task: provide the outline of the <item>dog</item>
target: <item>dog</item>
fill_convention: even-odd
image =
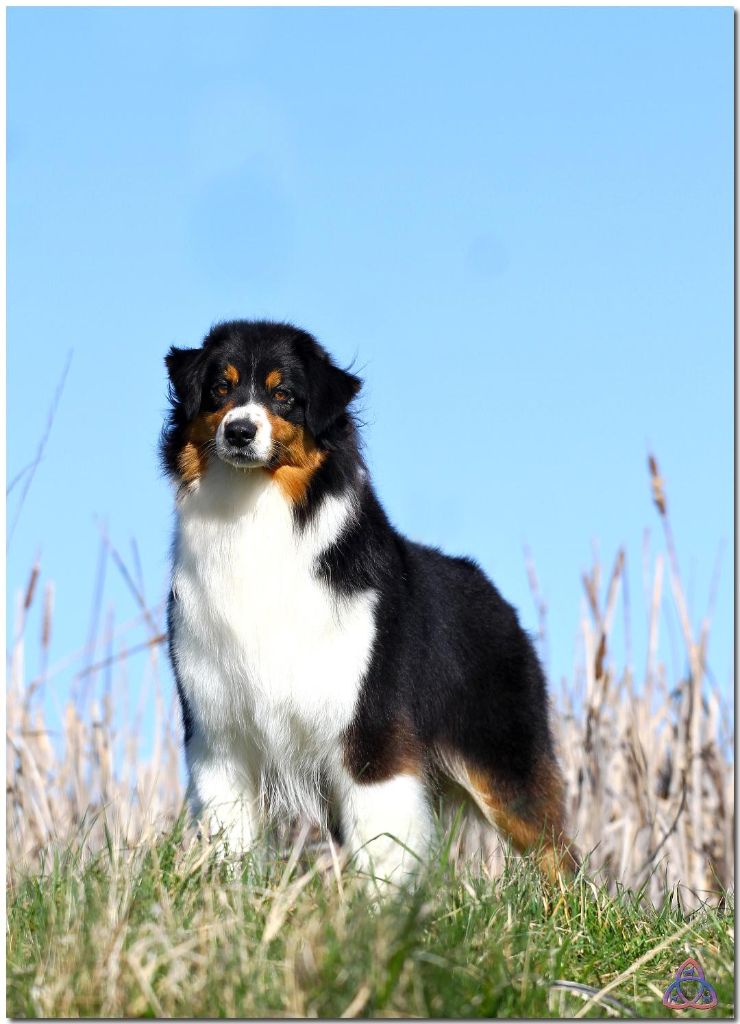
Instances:
[[[250,849],[265,822],[303,818],[330,832],[363,869],[382,881],[402,884],[425,858],[434,834],[434,796],[443,789],[466,801],[488,828],[509,836],[518,851],[533,850],[543,872],[551,878],[578,867],[564,828],[564,783],[553,748],[545,680],[536,654],[514,611],[475,562],[410,541],[393,528],[376,494],[361,454],[353,402],[362,386],[359,377],[339,367],[311,334],[285,323],[242,320],[215,325],[198,349],[171,348],[166,358],[171,408],[161,439],[162,462],[176,489],[176,524],[168,615],[170,655],[182,710],[189,801],[193,814],[236,855]]]

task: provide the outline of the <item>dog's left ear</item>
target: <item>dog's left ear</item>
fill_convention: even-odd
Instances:
[[[314,438],[318,438],[346,412],[347,407],[360,390],[362,383],[360,378],[335,366],[325,352],[316,346],[309,361],[308,384],[308,393],[306,405],[306,423]]]

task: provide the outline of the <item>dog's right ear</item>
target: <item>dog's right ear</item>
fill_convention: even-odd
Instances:
[[[177,348],[173,346],[165,358],[170,381],[170,397],[173,402],[181,407],[187,420],[194,418],[200,406],[205,366],[203,349],[191,349]]]

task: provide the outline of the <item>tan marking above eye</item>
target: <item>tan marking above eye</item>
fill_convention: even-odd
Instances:
[[[224,377],[232,386],[236,386],[240,380],[239,372],[232,364],[228,364],[224,371]]]
[[[282,373],[277,369],[273,369],[267,376],[265,382],[266,387],[270,390],[278,387],[282,382]]]

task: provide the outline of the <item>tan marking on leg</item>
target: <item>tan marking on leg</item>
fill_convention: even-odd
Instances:
[[[444,757],[439,759],[443,771],[467,792],[488,822],[510,838],[516,850],[521,853],[534,849],[540,871],[553,882],[561,874],[572,877],[579,865],[563,826],[563,783],[559,768],[554,761],[543,765],[529,795],[509,794],[502,791],[487,773],[467,763],[458,757]]]
[[[347,731],[345,739],[345,763],[348,769],[357,782],[371,784],[388,780],[400,775],[409,775],[425,779],[427,774],[423,747],[410,723],[403,719],[395,719],[384,731],[382,747],[373,750],[373,759],[364,760],[366,755],[362,753],[362,740],[352,728]]]

